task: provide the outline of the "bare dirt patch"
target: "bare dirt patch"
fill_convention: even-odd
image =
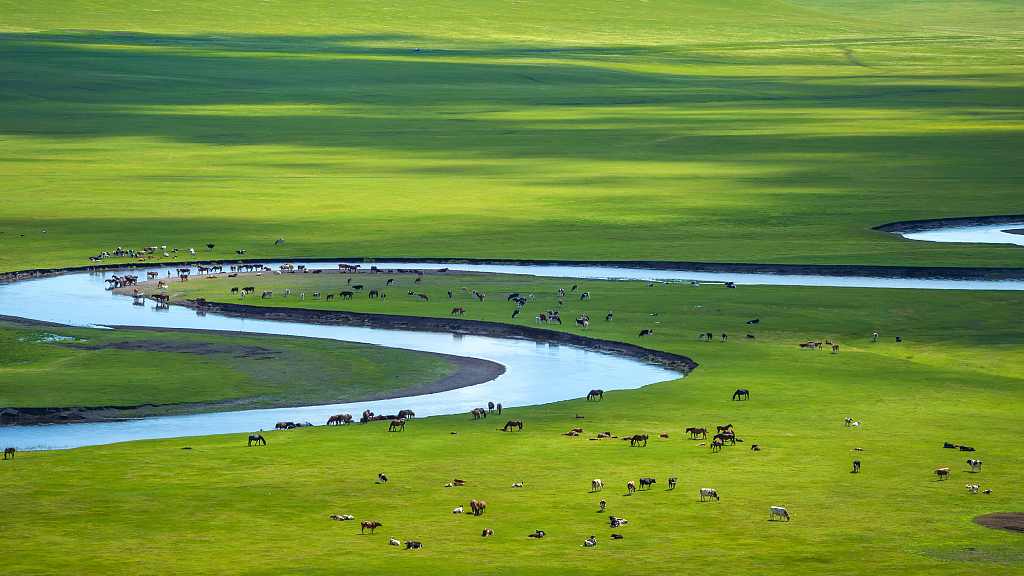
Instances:
[[[992,529],[1014,532],[1024,534],[1024,513],[993,513],[980,516],[973,519],[974,523]]]

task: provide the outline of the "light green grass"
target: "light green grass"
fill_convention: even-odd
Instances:
[[[916,2],[914,14],[973,13],[984,22],[948,31],[900,12],[903,2],[838,5],[836,14],[774,1],[553,3],[488,1],[465,3],[182,3],[0,3],[0,99],[5,113],[0,119],[0,270],[20,269],[29,253],[34,267],[88,263],[85,257],[119,246],[217,247],[214,258],[245,248],[250,257],[365,256],[604,259],[934,265],[1023,266],[1021,248],[908,242],[870,227],[896,220],[1023,212],[1021,17],[1016,7],[999,12],[993,2]],[[904,14],[888,23],[875,18],[879,12]]]
[[[0,323],[0,407],[84,407],[166,405],[156,411],[182,413],[210,410],[215,404],[217,411],[334,403],[417,386],[443,377],[455,370],[448,362],[435,356],[367,345],[323,340],[251,335],[246,336],[139,330],[106,330],[75,328],[32,328]]]

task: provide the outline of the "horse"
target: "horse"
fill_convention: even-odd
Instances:
[[[391,422],[389,429],[390,432],[396,430],[400,431],[404,431],[405,419],[396,419]]]
[[[513,428],[517,427],[521,431],[523,427],[522,421],[518,420],[508,421],[504,428],[500,429],[503,431],[509,431]]]
[[[488,411],[491,413],[493,413],[495,406],[493,402],[488,402]]]
[[[253,442],[256,442],[257,445],[266,445],[265,439],[262,435],[258,434],[253,434],[248,437],[248,446],[252,446]]]
[[[724,445],[724,443],[721,438],[716,438],[712,443],[712,444],[711,448],[713,452],[718,451],[720,451]]]
[[[732,400],[738,400],[749,399],[749,389],[737,389],[733,395]]]
[[[703,427],[692,427],[685,429],[686,433],[690,434],[692,439],[697,439],[697,436],[700,435],[705,439],[707,435],[707,429]]]
[[[589,392],[587,398],[588,402],[593,399],[596,400],[603,400],[603,389],[594,389]]]
[[[9,454],[12,460],[13,459],[17,451],[17,447],[7,447],[4,451],[4,460],[6,460],[8,456]]]
[[[630,438],[631,446],[637,446],[642,440],[645,447],[649,438],[648,434],[636,434]]]
[[[733,424],[728,424],[726,425],[718,425],[716,431],[719,432],[727,431],[733,428]]]

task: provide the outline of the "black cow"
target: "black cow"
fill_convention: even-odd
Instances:
[[[753,320],[747,321],[747,324],[757,324],[759,323],[759,319],[755,319]]]
[[[653,330],[651,329],[645,329],[640,332],[638,337],[645,337],[643,336],[653,337]]]
[[[422,544],[420,542],[408,541],[406,543],[406,550],[411,549],[418,549],[422,548]]]
[[[640,478],[639,483],[641,491],[645,486],[649,488],[657,481],[653,478]]]
[[[378,474],[379,482],[382,483],[387,483],[387,478],[384,474],[380,473]]]

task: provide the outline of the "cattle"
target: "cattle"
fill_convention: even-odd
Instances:
[[[712,443],[711,448],[713,452],[718,451],[720,451],[724,445],[724,442],[719,438],[715,438]]]
[[[640,478],[639,483],[641,491],[646,486],[649,490],[655,482],[657,481],[653,478],[644,477],[646,478]]]
[[[740,400],[749,399],[750,394],[748,389],[737,389],[732,396],[732,400]]]
[[[459,479],[458,480],[457,478],[453,480],[454,486],[465,486],[466,482],[465,480]]]
[[[707,435],[707,429],[704,427],[689,427],[691,428],[686,428],[685,432],[690,434],[692,439],[696,439],[698,435],[705,439]]]
[[[392,537],[391,536],[389,544],[395,546],[399,546],[400,544],[400,542],[394,538]]]
[[[285,239],[284,238],[280,238],[275,241],[275,245],[277,245],[285,243]]]
[[[389,431],[404,431],[405,419],[395,419],[390,423]]]
[[[669,434],[667,433],[663,433],[658,436],[661,438],[669,438]]]
[[[12,460],[13,459],[17,451],[17,447],[7,447],[4,451],[4,460],[5,460],[10,456]]]
[[[751,450],[754,451],[761,451],[762,449],[759,445],[755,444],[751,446]]]
[[[859,473],[861,468],[861,463],[858,459],[853,462],[853,473]]]
[[[339,293],[340,297],[344,299],[351,299],[354,297],[354,293],[351,291],[343,291]]]
[[[609,519],[611,528],[616,528],[628,524],[628,520],[609,515]]]
[[[719,497],[716,490],[712,488],[701,488],[700,491],[701,501],[704,502],[705,500],[710,501],[713,497],[716,501],[720,501]]]
[[[973,494],[977,494],[980,487],[980,486],[976,485],[972,485],[968,484],[969,485],[965,485],[969,492]]]
[[[254,441],[257,445],[266,445],[265,439],[262,435],[258,434],[253,434],[248,437],[248,446],[252,446]]]
[[[422,301],[429,301],[429,299],[427,295],[420,293],[418,293],[417,296],[418,299]]]
[[[523,488],[524,486],[523,482],[516,482],[518,483],[514,483],[511,487],[516,488]]]
[[[594,389],[589,392],[587,396],[587,401],[594,400],[603,400],[603,389]]]
[[[944,442],[944,444],[943,448],[945,448],[956,449],[958,446],[954,444],[948,442]]]
[[[326,297],[326,301],[330,302],[331,301],[334,299],[334,295],[333,293],[329,293]]]
[[[500,430],[505,431],[510,431],[514,428],[518,427],[518,430],[521,431],[523,427],[522,421],[518,420],[512,420],[507,422],[507,424]]]
[[[950,468],[943,468],[941,469],[937,469],[932,473],[939,476],[939,481],[943,480],[948,478],[950,474]]]
[[[653,337],[653,330],[651,329],[645,329],[640,332],[638,337]]]
[[[589,327],[589,320],[584,320],[583,323],[583,330],[586,331]]]
[[[971,471],[974,472],[976,468],[979,473],[981,471],[982,461],[978,460],[970,459],[966,461],[971,467]]]
[[[463,316],[467,313],[466,312],[463,307],[456,307],[452,309],[451,314],[452,315],[458,314]]]
[[[494,532],[493,529],[483,529],[482,533],[482,537],[493,536]]]
[[[451,511],[454,514],[462,514],[464,511],[464,509],[462,505],[461,505]]]
[[[380,295],[378,290],[374,289],[375,290],[370,290],[368,293],[368,298],[372,298],[377,297]]]
[[[379,479],[378,483],[387,483],[388,479],[387,478],[383,473],[379,473],[378,475],[378,479]]]
[[[636,489],[635,483],[633,481],[629,481],[627,482],[627,486],[628,494],[631,494],[630,495],[634,493]]]
[[[406,550],[413,549],[418,549],[422,548],[422,544],[420,542],[408,541],[406,543]]]
[[[477,293],[476,296],[480,302],[481,302],[485,301],[486,295],[482,293]]]
[[[606,501],[602,499],[599,504],[600,504],[600,512],[604,512],[606,508]]]
[[[774,521],[775,517],[784,518],[788,521],[790,520],[790,516],[785,508],[777,506],[770,506],[770,521]]]
[[[508,294],[507,301],[510,301],[516,299],[520,296],[520,293],[516,292],[515,292]]]
[[[558,296],[563,297],[565,296],[565,291],[563,288],[559,288],[558,291]]]
[[[374,521],[361,521],[361,534],[365,534],[364,530],[368,528],[371,529],[371,534],[373,534],[374,529],[377,527],[381,527],[382,523]]]
[[[414,280],[414,284],[418,283],[422,283],[422,277],[418,277]]]
[[[642,441],[644,446],[646,446],[649,436],[646,434],[636,434],[630,438],[631,446],[637,446]]]
[[[726,282],[725,285],[726,289],[727,288],[733,289],[737,287],[736,286],[734,282]]]
[[[851,426],[855,427],[859,427],[861,424],[861,422],[857,421],[852,423]]]
[[[320,299],[321,297],[321,293],[317,292],[313,294],[313,299]]]
[[[542,530],[537,530],[533,533],[528,535],[527,537],[532,538],[538,538],[538,539],[543,537],[547,534]]]
[[[873,342],[877,342],[878,337],[878,333],[876,332],[877,333],[873,333]]]
[[[759,319],[754,319],[746,322],[748,323],[746,324],[757,324],[759,323]]]
[[[584,540],[583,546],[586,547],[592,547],[596,545],[596,536],[592,535],[589,539]]]
[[[339,515],[335,514],[330,516],[331,519],[338,521],[355,520],[354,516],[348,515]]]
[[[612,539],[622,539],[625,537],[621,534],[613,534],[615,533],[611,534]]]
[[[901,337],[897,336],[896,338],[895,336],[895,341],[898,343],[902,342],[902,341]]]
[[[669,478],[668,483],[670,487],[670,489],[675,489],[677,483],[677,479],[676,477],[673,477]]]
[[[584,300],[589,300],[590,298],[590,293],[589,291],[587,292],[583,292],[581,296],[581,301]]]
[[[976,451],[975,448],[967,446],[960,445],[959,447],[958,445],[959,451],[966,452],[972,452]]]
[[[363,290],[364,286],[362,285],[353,285],[352,287],[354,291],[359,291]]]
[[[610,311],[606,316],[606,321],[612,321],[613,317],[613,313]]]
[[[265,299],[274,297],[273,296],[273,292],[269,290],[265,290],[262,294],[261,298]]]
[[[845,422],[845,426],[851,426],[853,422],[853,419],[848,417],[847,416],[844,420]]]

